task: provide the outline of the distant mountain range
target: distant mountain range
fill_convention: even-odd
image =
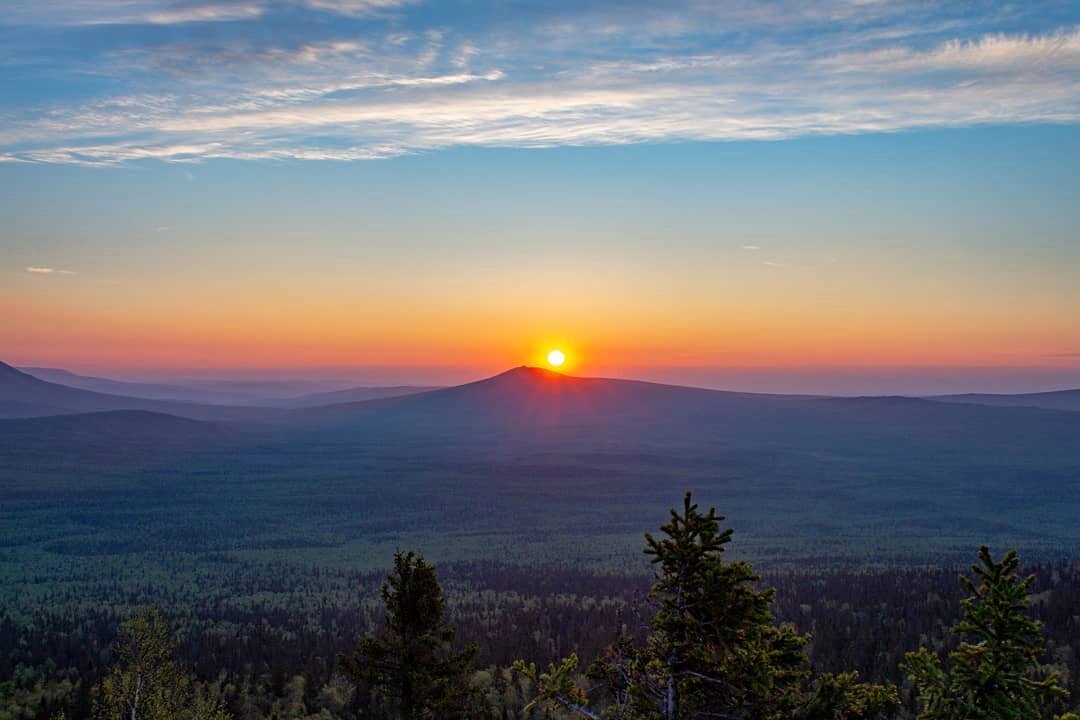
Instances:
[[[687,411],[704,411],[722,401],[727,407],[754,408],[781,406],[826,398],[819,396],[731,392],[619,379],[577,378],[538,368],[520,367],[488,379],[449,388],[418,386],[360,387],[293,394],[304,383],[209,381],[187,384],[143,383],[80,375],[56,368],[15,368],[0,362],[0,417],[24,417],[126,409],[147,410],[198,419],[248,421],[281,418],[285,409],[309,409],[295,417],[316,420],[358,414],[389,412],[421,415],[441,412],[462,413],[466,419],[477,416],[477,409],[506,416],[508,422],[549,420],[562,422],[581,417],[615,412],[627,417],[652,415],[666,403],[681,402]],[[923,397],[923,401],[1009,407],[1023,407],[1080,412],[1080,388],[1049,392],[1022,394],[964,394]],[[411,401],[367,404],[367,402],[422,395]],[[463,411],[462,402],[477,404],[481,407]],[[869,398],[847,398],[854,402]]]
[[[1035,407],[1076,412],[1080,412],[1080,389],[1065,390],[1035,393],[1017,394],[965,394],[938,396],[933,399],[945,402],[966,403],[997,406],[1002,407]]]
[[[350,387],[338,382],[291,380],[273,381],[253,381],[209,380],[167,384],[124,381],[77,374],[63,369],[32,367],[25,367],[18,370],[39,379],[66,386],[100,393],[147,399],[199,404],[257,406],[296,408],[403,395],[430,390],[436,388],[423,386],[368,387]]]
[[[159,400],[97,392],[41,380],[0,362],[0,418],[13,418],[125,410],[141,410],[193,419],[217,421],[250,422],[266,421],[282,415],[282,411],[246,407]]]
[[[317,542],[348,546],[353,554],[372,553],[372,537],[397,548],[403,540],[443,547],[449,538],[497,537],[517,554],[521,537],[540,557],[551,558],[559,532],[575,535],[582,559],[606,557],[596,534],[618,544],[633,540],[655,511],[690,487],[722,506],[753,539],[755,551],[767,557],[864,558],[878,550],[893,558],[930,557],[947,550],[965,558],[981,542],[1015,545],[1056,557],[1080,546],[1080,415],[1067,404],[1077,391],[1018,396],[882,397],[837,398],[728,392],[625,380],[575,377],[524,366],[478,382],[425,392],[418,388],[355,389],[307,396],[315,407],[263,407],[198,404],[104,393],[48,382],[0,363],[0,418],[0,471],[0,488],[19,493],[28,514],[53,507],[39,498],[73,498],[106,508],[74,548],[143,547],[165,551],[178,547],[230,548]],[[134,534],[127,511],[140,517],[147,509],[169,532]],[[452,556],[467,559],[505,547],[478,540]],[[117,492],[131,498],[122,511],[108,504]],[[205,535],[209,517],[217,535]]]

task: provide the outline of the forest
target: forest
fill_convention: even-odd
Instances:
[[[9,602],[0,618],[0,719],[185,718],[192,720],[318,718],[750,718],[1066,718],[1080,706],[1080,565],[1064,562],[1021,565],[1016,553],[980,551],[974,567],[887,567],[838,570],[787,568],[761,575],[727,551],[732,536],[722,517],[698,507],[688,496],[657,532],[645,535],[651,575],[600,573],[571,565],[462,562],[433,566],[411,551],[397,552],[391,574],[265,564],[242,578],[259,586],[238,597],[206,587],[200,603],[181,590],[163,592],[151,581],[136,589],[122,577],[100,577],[96,586],[59,584],[25,608]]]

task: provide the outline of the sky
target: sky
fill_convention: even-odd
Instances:
[[[551,346],[567,350],[569,372],[768,391],[835,392],[1023,391],[1080,386],[1080,9],[1076,2],[931,2],[852,0],[809,2],[430,2],[394,0],[241,0],[192,3],[167,0],[7,0],[0,28],[0,361],[122,376],[244,372],[343,373],[368,382],[456,382],[541,360]]]

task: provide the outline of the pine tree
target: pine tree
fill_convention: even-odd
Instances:
[[[733,530],[719,528],[724,518],[711,508],[704,515],[686,494],[682,513],[672,510],[669,522],[660,528],[665,537],[658,539],[647,533],[645,552],[659,568],[659,579],[650,593],[659,606],[652,623],[649,652],[653,671],[641,688],[658,700],[663,719],[670,720],[702,714],[754,717],[789,716],[798,701],[799,686],[808,673],[802,649],[808,639],[798,635],[789,627],[776,628],[771,610],[773,591],[754,586],[759,579],[747,562],[725,562],[722,557]]]
[[[642,647],[625,638],[615,644],[589,669],[589,677],[606,691],[609,702],[604,713],[593,707],[576,677],[577,657],[572,656],[539,673],[535,665],[517,661],[514,670],[530,678],[537,690],[535,704],[557,705],[588,718],[684,720],[703,718],[770,720],[801,718],[808,720],[852,720],[877,717],[896,704],[895,689],[858,683],[854,673],[820,678],[814,687],[809,684],[810,673],[804,648],[809,639],[789,626],[777,626],[772,612],[773,590],[757,588],[758,577],[747,562],[726,562],[724,553],[733,531],[719,527],[724,519],[711,508],[703,514],[687,492],[681,512],[673,509],[659,539],[646,533],[646,551],[659,573],[650,595],[656,606],[649,637]]]
[[[1038,660],[1046,647],[1039,623],[1027,615],[1033,575],[1021,580],[1018,574],[1019,560],[1016,551],[1010,551],[997,562],[984,545],[979,551],[979,564],[972,566],[976,579],[960,578],[971,596],[962,601],[962,618],[952,629],[952,633],[970,637],[948,655],[946,667],[936,654],[925,647],[906,656],[905,669],[917,689],[920,707],[919,720],[1034,720],[1045,716],[1044,705],[1067,694],[1056,674],[1042,674]],[[1071,714],[1060,718],[1080,719]]]
[[[478,693],[470,682],[477,648],[472,644],[462,650],[454,651],[455,629],[446,624],[444,597],[433,568],[413,552],[395,554],[394,568],[381,589],[386,609],[386,625],[379,636],[362,639],[351,656],[342,657],[341,663],[344,674],[355,682],[375,689],[389,706],[390,716],[404,720],[451,720],[477,717]]]

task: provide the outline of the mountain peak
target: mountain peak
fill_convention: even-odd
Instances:
[[[480,387],[499,388],[504,391],[525,391],[567,387],[573,384],[580,384],[580,379],[552,370],[544,368],[523,365],[503,372],[491,377],[461,386],[465,388],[472,387]]]
[[[560,372],[549,369],[532,366],[523,365],[515,367],[489,378],[489,380],[521,378],[534,379],[546,379],[551,380],[561,378],[567,378],[568,376]]]

